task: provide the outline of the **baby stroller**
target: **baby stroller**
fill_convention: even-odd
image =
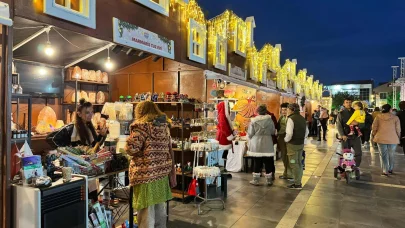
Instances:
[[[340,156],[338,164],[334,169],[334,177],[340,180],[342,177],[346,179],[346,183],[349,184],[351,180],[355,178],[357,180],[361,179],[360,178],[360,171],[359,167],[356,166],[356,163],[354,159],[354,154],[351,149],[345,148],[344,149],[343,143],[345,143],[346,142],[342,142],[342,153],[337,152],[336,154]]]

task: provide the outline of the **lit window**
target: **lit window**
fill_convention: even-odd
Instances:
[[[44,0],[44,13],[66,20],[85,26],[92,28],[96,28],[96,0]]]
[[[244,26],[243,22],[238,22],[237,24],[235,40],[235,52],[240,55],[244,57],[246,57],[246,26]]]
[[[215,64],[215,68],[220,69],[224,71],[226,71],[227,57],[227,39],[225,38],[220,37],[222,36],[217,35],[216,43],[216,47]]]
[[[198,62],[204,64],[206,63],[206,30],[205,25],[201,25],[194,20],[190,18],[189,25],[189,37],[188,44],[189,42],[188,52],[188,56],[190,60]]]
[[[387,99],[387,93],[386,92],[382,92],[379,94],[380,98],[381,99]]]
[[[169,5],[170,1],[168,0],[134,0],[137,2],[155,11],[164,15],[169,16]]]

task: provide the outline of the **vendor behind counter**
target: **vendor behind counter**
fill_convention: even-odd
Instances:
[[[87,102],[83,99],[81,99],[76,113],[76,120],[74,123],[67,125],[58,131],[56,131],[48,135],[47,142],[54,147],[76,146],[79,145],[91,146],[94,147],[102,145],[106,137],[107,133],[106,120],[107,116],[103,116],[98,124],[97,131],[91,121],[94,114],[93,105],[89,102]]]

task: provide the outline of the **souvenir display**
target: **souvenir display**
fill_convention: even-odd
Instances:
[[[94,114],[92,118],[92,123],[95,128],[97,128],[99,122],[101,118],[101,113],[98,112]]]
[[[92,81],[96,81],[96,72],[94,70],[90,70],[89,73],[89,80]]]
[[[96,103],[99,104],[103,104],[105,101],[105,96],[104,92],[100,91],[99,91],[96,96]]]
[[[39,113],[38,116],[38,122],[42,121],[46,124],[55,128],[57,119],[55,111],[50,107],[49,106],[45,106]],[[49,132],[51,131],[48,131],[45,133]]]
[[[107,73],[105,72],[103,72],[102,75],[102,82],[104,83],[108,83],[109,82],[109,78]]]
[[[88,95],[88,100],[89,102],[94,104],[95,102],[96,104],[96,93],[94,92],[89,92]]]
[[[172,100],[172,94],[170,92],[166,92],[165,102],[171,102]]]
[[[78,90],[75,94],[75,92],[72,93],[71,98],[71,103],[75,103],[76,101],[76,94],[77,96],[77,100],[78,102],[81,98],[81,94]]]
[[[87,92],[83,91],[81,91],[80,94],[80,98],[86,100],[84,101],[89,101],[89,96],[88,98]]]
[[[134,102],[139,102],[140,100],[140,96],[137,92],[134,96]]]
[[[179,94],[177,92],[173,92],[172,95],[172,102],[178,102],[179,100]]]
[[[95,74],[96,74],[96,81],[98,82],[102,82],[102,72],[99,70],[97,70]]]
[[[158,96],[160,96],[156,93],[153,93],[151,101],[152,99],[153,102],[157,102],[158,100]]]
[[[89,71],[85,69],[82,69],[82,76],[81,80],[85,80],[88,81],[89,79]]]
[[[163,92],[162,91],[159,95],[158,100],[158,102],[164,102],[165,100],[165,96]]]
[[[82,78],[82,72],[80,67],[76,66],[75,66],[72,71],[71,76],[71,78],[69,79],[74,80],[81,80]]]

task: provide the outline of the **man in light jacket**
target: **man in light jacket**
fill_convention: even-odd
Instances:
[[[303,171],[302,156],[304,147],[305,139],[307,138],[309,131],[307,126],[306,119],[299,114],[300,108],[298,104],[289,104],[287,112],[288,117],[286,129],[286,135],[284,139],[287,144],[287,153],[294,180],[294,183],[288,186],[288,188],[293,189],[302,189],[302,182]]]

